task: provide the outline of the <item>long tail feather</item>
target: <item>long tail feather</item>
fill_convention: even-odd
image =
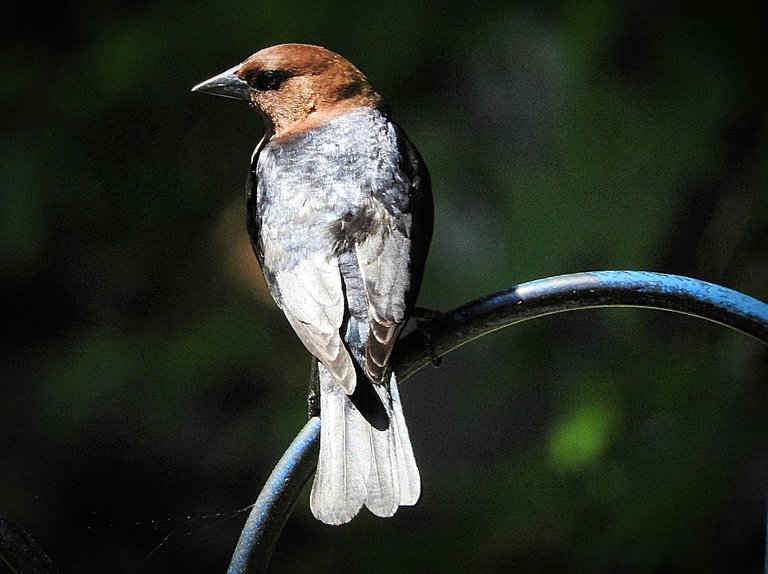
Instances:
[[[375,515],[383,517],[392,516],[400,505],[414,505],[420,495],[420,480],[403,415],[394,374],[389,385],[372,385],[376,392],[362,400],[358,397],[353,401],[321,363],[319,370],[321,393],[321,415],[320,456],[311,495],[310,506],[315,517],[328,524],[343,524],[352,519],[364,504]],[[366,409],[366,401],[381,400],[388,418],[388,424],[372,426],[361,411]],[[361,382],[370,385],[370,380],[359,381],[356,393],[361,392]],[[372,410],[380,409],[382,405],[375,405]]]
[[[404,416],[395,374],[392,372],[389,391],[391,395],[392,413],[391,422],[396,443],[395,447],[398,458],[398,467],[400,474],[400,505],[409,506],[415,505],[420,497],[421,491],[420,473],[417,466]]]

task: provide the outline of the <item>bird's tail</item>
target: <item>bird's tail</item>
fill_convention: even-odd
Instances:
[[[350,521],[364,504],[375,516],[391,517],[400,505],[415,505],[420,495],[420,479],[403,414],[396,379],[393,373],[388,384],[372,384],[367,377],[359,376],[354,395],[347,395],[325,366],[320,363],[319,371],[321,402],[321,427],[319,460],[309,504],[315,517],[325,523],[337,525]]]

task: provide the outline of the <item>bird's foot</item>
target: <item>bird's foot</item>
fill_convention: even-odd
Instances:
[[[425,355],[429,357],[434,367],[439,367],[443,358],[438,356],[434,349],[432,338],[432,322],[443,314],[440,311],[418,307],[413,309],[411,314],[416,323],[416,328],[421,334],[424,344],[424,349]]]

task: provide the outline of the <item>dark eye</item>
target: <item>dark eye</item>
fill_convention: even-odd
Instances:
[[[262,91],[278,90],[282,83],[288,76],[285,72],[277,70],[269,70],[267,71],[261,71],[253,78],[252,85],[255,89]]]

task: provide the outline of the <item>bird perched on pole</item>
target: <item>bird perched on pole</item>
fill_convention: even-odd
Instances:
[[[390,117],[383,101],[356,67],[339,55],[322,47],[300,44],[284,44],[263,49],[236,66],[196,86],[192,90],[248,101],[262,116],[267,131],[253,154],[247,185],[247,222],[251,243],[273,297],[308,350],[318,361],[321,427],[319,460],[309,504],[316,518],[331,525],[350,521],[364,504],[377,516],[391,517],[401,505],[415,505],[420,495],[420,478],[404,418],[395,376],[389,365],[390,354],[414,304],[419,289],[432,231],[432,204],[429,174],[418,152]]]

